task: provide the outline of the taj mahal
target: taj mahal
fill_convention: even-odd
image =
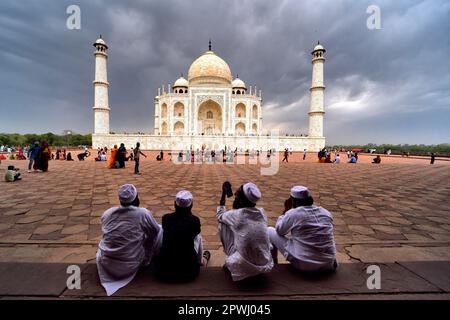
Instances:
[[[174,83],[160,87],[154,99],[154,134],[118,134],[110,131],[109,114],[111,110],[109,104],[107,69],[108,46],[101,37],[94,42],[95,49],[94,112],[94,132],[92,136],[92,143],[94,148],[123,143],[130,148],[140,141],[142,150],[180,150],[206,148],[219,150],[226,148],[245,150],[265,150],[272,148],[279,150],[287,148],[293,151],[317,151],[325,146],[325,138],[323,134],[324,100],[324,75],[325,49],[319,42],[312,51],[312,84],[310,90],[309,131],[307,136],[279,136],[275,133],[263,134],[263,118],[262,91],[255,86],[247,86],[245,82],[237,76],[233,79],[231,70],[226,61],[213,51],[210,40],[208,50],[192,62],[185,79],[182,74]]]

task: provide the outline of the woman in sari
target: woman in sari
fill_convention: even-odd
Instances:
[[[39,160],[39,169],[43,171],[43,172],[47,172],[48,170],[48,162],[51,157],[52,154],[51,149],[49,145],[46,141],[43,141],[41,147],[40,155]]]
[[[111,168],[116,168],[116,157],[118,150],[118,149],[117,145],[114,145],[114,147],[111,151],[111,154],[108,163],[108,167]]]

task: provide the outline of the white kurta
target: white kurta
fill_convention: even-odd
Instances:
[[[271,271],[274,265],[270,250],[271,246],[267,230],[267,219],[263,208],[245,208],[227,211],[224,205],[217,208],[217,217],[218,223],[230,228],[232,233],[232,239],[224,239],[225,242],[234,242],[232,243],[224,244],[224,247],[234,248],[225,253],[229,254],[225,261],[225,265],[231,273],[233,280],[238,281],[242,279]]]
[[[101,219],[102,230],[103,236],[97,252],[97,265],[100,281],[109,296],[129,283],[135,276],[140,266],[149,264],[153,255],[159,252],[162,241],[162,228],[157,223],[149,211],[144,208],[131,206],[127,207],[117,207],[111,208],[104,212]]]
[[[292,263],[296,268],[306,271],[314,271],[322,269],[332,268],[335,259],[336,251],[333,230],[332,217],[331,213],[322,207],[310,206],[304,206],[291,209],[277,219],[276,230],[280,236],[284,236],[289,233],[292,235],[287,240],[284,254],[286,259]]]

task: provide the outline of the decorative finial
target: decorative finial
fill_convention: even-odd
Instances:
[[[102,36],[101,33],[99,38],[102,39]]]
[[[239,75],[237,73],[236,78],[239,78]]]
[[[320,45],[320,41],[318,39],[318,45]]]
[[[181,73],[181,78],[183,78],[183,73]]]
[[[211,39],[209,39],[209,51],[212,51],[212,46]]]

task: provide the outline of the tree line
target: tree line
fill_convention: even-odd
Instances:
[[[376,153],[384,153],[391,149],[392,154],[401,154],[408,153],[411,155],[429,155],[432,153],[442,156],[450,156],[450,143],[446,143],[433,145],[415,144],[383,144],[379,145],[370,143],[371,144],[359,145],[338,145],[330,146],[331,150],[344,148],[345,150],[360,149],[367,151],[371,149],[376,149]]]
[[[81,135],[83,134],[58,135],[50,132],[49,133],[39,134],[20,134],[14,133],[12,134],[0,133],[0,145],[17,146],[26,146],[32,144],[36,141],[43,142],[41,141],[45,140],[52,146],[58,147],[71,146],[77,146],[81,145],[90,146],[92,145],[92,134]]]

